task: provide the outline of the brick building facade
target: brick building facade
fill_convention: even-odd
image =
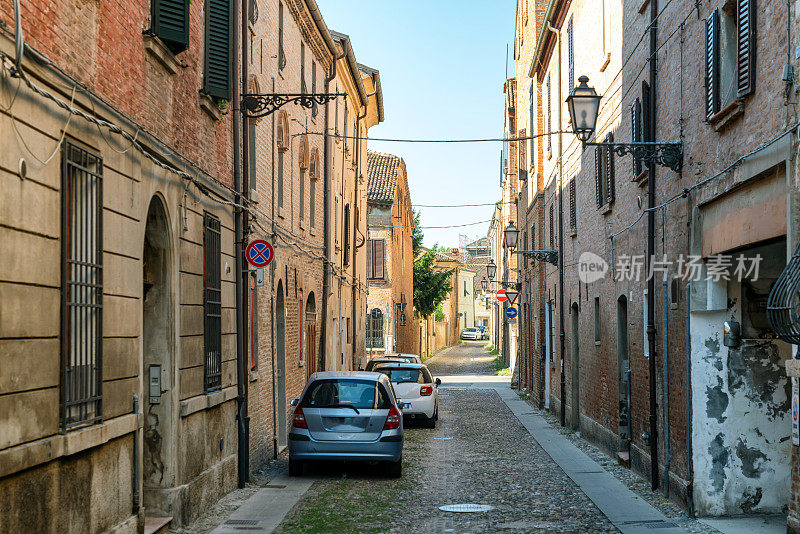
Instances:
[[[643,475],[657,482],[671,497],[701,515],[779,512],[790,504],[791,462],[787,365],[793,349],[773,336],[764,312],[769,291],[794,248],[797,213],[792,160],[796,150],[796,118],[781,103],[795,92],[783,75],[786,63],[794,69],[793,42],[787,42],[787,8],[746,2],[641,4],[522,0],[518,2],[515,44],[518,132],[525,128],[535,136],[518,164],[529,175],[520,192],[520,246],[542,250],[557,249],[564,278],[563,309],[559,309],[559,269],[529,258],[524,269],[523,340],[532,339],[522,350],[532,370],[524,383],[574,428]],[[684,141],[682,173],[659,165],[649,172],[648,162],[581,144],[571,132],[565,99],[583,74],[602,97],[597,128],[590,141]],[[745,281],[718,279],[708,276],[718,254],[764,257],[760,281]],[[654,181],[654,252],[667,273],[657,271],[652,297],[647,284],[648,184]],[[579,278],[579,267],[590,260],[602,262],[608,270],[604,277],[588,282]],[[738,346],[723,346],[723,322],[741,324],[743,338]],[[678,258],[698,257],[698,279],[685,276]],[[654,309],[654,350],[649,349],[647,328],[647,307]],[[658,16],[655,55],[649,49],[652,8]],[[657,60],[657,92],[649,88],[649,56]],[[624,269],[639,257],[644,275],[637,278]],[[650,440],[656,442],[657,471],[651,471]],[[656,372],[651,390],[649,365],[653,361]],[[656,412],[650,412],[650,392],[655,396]],[[798,522],[791,511],[789,525],[796,531]],[[563,355],[558,339],[563,331]],[[651,433],[651,415],[657,428]]]
[[[0,6],[2,69],[0,73],[0,142],[3,161],[0,171],[0,239],[4,260],[0,265],[0,445],[0,529],[4,532],[101,531],[140,532],[146,515],[171,516],[174,525],[189,521],[236,484],[234,241],[232,202],[232,146],[230,118],[226,110],[233,76],[229,69],[216,70],[219,58],[231,53],[205,18],[212,0],[193,2],[167,29],[157,3],[93,2],[57,2],[21,1],[21,28],[14,28],[11,1]],[[15,63],[15,37],[25,41],[20,65]],[[209,57],[204,53],[211,48],[222,56]],[[223,13],[230,5],[217,2]]]
[[[413,316],[413,270],[412,237],[414,220],[405,162],[397,156],[375,152],[368,152],[367,215],[368,234],[367,247],[367,276],[369,287],[367,303],[367,329],[366,352],[371,357],[387,353],[412,352],[418,343],[418,329]]]

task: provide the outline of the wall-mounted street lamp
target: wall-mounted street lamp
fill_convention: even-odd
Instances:
[[[483,292],[486,292],[488,288],[488,280],[485,278],[484,277],[481,281],[481,288]]]
[[[529,251],[525,250],[512,250],[512,253],[520,254],[526,257],[530,257],[535,260],[540,261],[544,261],[553,265],[558,266],[558,253],[554,250],[533,250]],[[505,242],[505,246],[510,249],[516,249],[518,243],[519,231],[512,221],[504,231]]]
[[[650,164],[657,164],[671,169],[676,172],[681,172],[683,157],[683,148],[681,142],[666,143],[657,142],[599,143],[588,141],[595,132],[599,110],[599,106],[602,96],[597,94],[594,88],[588,86],[589,78],[584,75],[579,78],[580,84],[574,88],[566,100],[574,133],[582,142],[586,146],[594,146],[607,147],[619,156],[630,154]]]
[[[495,264],[493,259],[490,259],[490,261],[487,265],[487,274],[489,281],[493,281],[496,275],[497,271],[497,265]]]

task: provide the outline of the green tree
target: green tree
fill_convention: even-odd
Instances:
[[[444,322],[446,317],[443,310],[443,307],[441,303],[439,303],[436,308],[435,311],[435,320],[438,322]]]
[[[417,258],[419,254],[420,250],[422,246],[424,236],[420,226],[420,222],[421,214],[419,211],[414,211],[414,227],[412,233],[412,246],[413,258]]]
[[[421,256],[414,262],[413,267],[414,295],[413,299],[415,308],[422,317],[426,318],[436,311],[437,306],[443,302],[452,288],[451,277],[454,271],[450,269],[446,270],[438,270],[434,268],[435,253],[439,247],[434,246],[432,250]]]

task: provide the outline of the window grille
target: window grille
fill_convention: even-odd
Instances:
[[[62,198],[61,221],[62,240],[61,285],[61,424],[62,431],[102,420],[102,301],[103,293],[102,234],[102,159],[96,154],[69,141],[65,141],[62,148]]]
[[[221,360],[221,230],[219,219],[207,213],[204,216],[203,250],[204,254],[204,297],[203,301],[204,309],[204,392],[212,391],[221,388],[222,365]]]
[[[577,222],[576,205],[576,187],[575,178],[572,178],[569,183],[569,221],[570,229],[575,230],[577,227],[576,220]]]
[[[367,336],[367,348],[381,348],[384,346],[383,327],[383,314],[381,310],[375,307],[368,315],[367,320],[368,329]]]

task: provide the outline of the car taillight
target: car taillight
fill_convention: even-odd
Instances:
[[[308,428],[302,408],[298,406],[295,411],[293,415],[293,419],[292,426],[296,428],[301,428],[306,429]]]
[[[386,421],[384,425],[383,430],[390,430],[399,428],[401,414],[395,405],[392,405],[389,411]]]
[[[429,396],[431,395],[433,391],[433,387],[429,386],[425,385],[427,386],[421,386],[420,391],[420,395],[423,396]]]

